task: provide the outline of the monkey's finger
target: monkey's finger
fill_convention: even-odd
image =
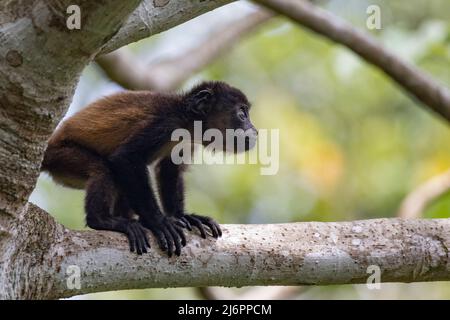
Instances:
[[[183,222],[179,220],[178,221],[174,221],[174,225],[176,225],[182,228],[186,228],[186,224]]]
[[[211,232],[211,236],[212,236],[217,239],[218,237],[222,236],[222,232],[220,227],[218,223],[213,219],[209,217],[201,216],[199,215],[193,214],[192,213],[191,218],[194,218],[198,220],[209,228]]]
[[[136,248],[136,252],[138,255],[142,255],[143,251],[142,253],[142,246],[140,237],[135,232],[134,236],[135,234],[136,244],[135,242]]]
[[[147,246],[145,242],[145,238],[141,236],[140,238],[141,244],[141,250],[143,253],[147,253],[148,252],[147,250]]]
[[[186,216],[184,216],[180,219],[186,224],[186,228],[190,231],[192,231],[192,226],[191,224]]]
[[[181,244],[183,247],[186,246],[186,237],[185,237],[183,229],[179,227],[176,225],[173,226],[173,227],[179,237],[181,241]]]
[[[206,239],[206,234],[205,230],[201,221],[195,217],[191,216],[190,219],[192,223],[195,227],[197,227],[200,232],[202,238]]]
[[[145,243],[147,247],[147,248],[151,248],[151,247],[148,237],[146,230],[142,227],[140,227],[140,230],[143,236]]]
[[[159,230],[155,229],[157,230],[152,230],[153,233],[158,242],[158,244],[162,251],[167,251],[168,249],[168,244],[164,234],[161,230]]]
[[[178,256],[180,256],[181,252],[182,240],[180,236],[175,228],[172,224],[168,224],[168,229],[172,237],[175,249],[174,253]]]
[[[134,223],[133,223],[129,225],[130,233],[131,235],[132,233],[136,241],[136,253],[140,255],[142,254],[142,242],[141,237],[136,227],[138,226]]]
[[[138,255],[142,255],[143,251],[142,253],[142,250],[139,238],[137,238],[136,248],[136,252]]]
[[[131,252],[135,252],[135,237],[133,233],[129,231],[127,233],[127,237],[129,242],[130,250]]]
[[[179,226],[177,227],[186,228],[187,230],[187,226],[185,222],[181,220],[176,220],[175,222],[174,220],[174,225]]]
[[[186,246],[187,243],[186,238],[184,234],[184,232],[181,228],[175,227],[176,231],[177,231],[181,238],[181,243],[183,247]]]
[[[141,228],[142,232],[143,233],[145,237],[145,241],[148,248],[152,248],[151,247],[149,239],[149,232],[151,232],[151,230],[145,227],[141,224]]]
[[[202,222],[211,230],[212,237],[216,238],[217,240],[218,236],[218,232],[214,222],[208,219],[206,219]]]
[[[170,233],[165,227],[163,230],[164,236],[166,240],[167,244],[167,252],[169,257],[171,257],[173,253],[173,247],[174,241],[171,234]]]
[[[222,236],[222,232],[219,224],[215,221],[211,219],[210,221],[216,231],[217,236],[216,238],[220,237]]]
[[[220,237],[222,237],[222,231],[220,225],[217,223],[215,223],[219,236]]]
[[[136,235],[138,239],[141,250],[143,253],[147,253],[147,243],[145,242],[148,242],[145,234],[142,229],[140,225],[136,225]]]
[[[150,248],[150,246],[147,235],[143,226],[139,224],[136,224],[136,230],[137,236],[139,236],[142,240],[142,242],[143,248],[146,250],[143,252],[147,253],[147,248]]]
[[[218,233],[215,227],[215,223],[214,220],[208,217],[193,215],[195,218],[199,220],[202,224],[207,226],[211,232],[210,233],[211,236],[215,238],[219,237],[218,236]]]

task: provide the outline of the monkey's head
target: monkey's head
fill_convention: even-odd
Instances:
[[[202,120],[202,125],[203,133],[208,130],[215,137],[207,141],[201,142],[205,146],[213,142],[216,136],[213,132],[219,130],[223,138],[223,150],[236,153],[246,151],[254,147],[256,143],[258,132],[252,123],[250,119],[249,111],[251,106],[246,96],[240,90],[229,85],[223,82],[214,81],[212,82],[203,82],[192,89],[187,95],[188,107],[195,120]]]

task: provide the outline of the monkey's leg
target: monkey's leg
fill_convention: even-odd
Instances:
[[[86,222],[89,227],[93,229],[115,231],[123,233],[128,237],[131,252],[136,251],[138,255],[145,253],[150,246],[145,229],[138,221],[132,220],[129,216],[129,208],[126,203],[115,203],[115,194],[116,192],[113,179],[109,173],[104,171],[91,176],[87,181],[85,205],[86,217]],[[124,200],[119,198],[117,201]],[[114,205],[114,210],[111,209]]]
[[[132,208],[139,216],[139,220],[143,226],[151,230],[157,239],[162,250],[167,252],[170,258],[173,252],[179,256],[181,252],[181,247],[186,245],[185,237],[182,228],[174,224],[172,220],[163,215],[158,206],[155,197],[148,180],[148,173],[146,164],[141,154],[134,156],[129,154],[125,148],[124,152],[119,151],[109,158],[114,174],[116,180],[122,191],[127,197]]]
[[[62,141],[56,144],[50,144],[47,148],[42,166],[42,170],[48,171],[50,175],[59,182],[66,186],[86,189],[86,193],[85,206],[87,215],[86,220],[88,226],[94,229],[117,231],[126,234],[129,240],[131,252],[136,249],[138,254],[145,252],[148,245],[148,240],[143,227],[137,221],[133,221],[129,214],[130,208],[121,204],[112,217],[111,210],[117,190],[104,160],[101,156],[73,142],[67,141]]]
[[[218,223],[211,218],[194,214],[185,214],[184,201],[184,195],[183,166],[174,164],[169,156],[160,161],[156,169],[160,197],[164,209],[167,214],[179,218],[185,225],[188,230],[192,230],[192,225],[196,227],[199,230],[202,237],[206,239],[206,232],[203,225],[206,225],[210,229],[212,237],[217,238],[223,234]]]

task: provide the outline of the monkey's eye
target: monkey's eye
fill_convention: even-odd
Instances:
[[[245,121],[247,117],[247,115],[244,108],[240,108],[237,114],[240,120]]]

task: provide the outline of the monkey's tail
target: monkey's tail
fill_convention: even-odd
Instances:
[[[49,165],[49,160],[47,155],[45,152],[44,157],[42,163],[41,162],[40,172],[48,171]]]
[[[48,146],[44,154],[40,169],[41,172],[47,171],[51,168],[51,164],[54,163],[55,157],[55,151],[52,150],[51,146]]]

